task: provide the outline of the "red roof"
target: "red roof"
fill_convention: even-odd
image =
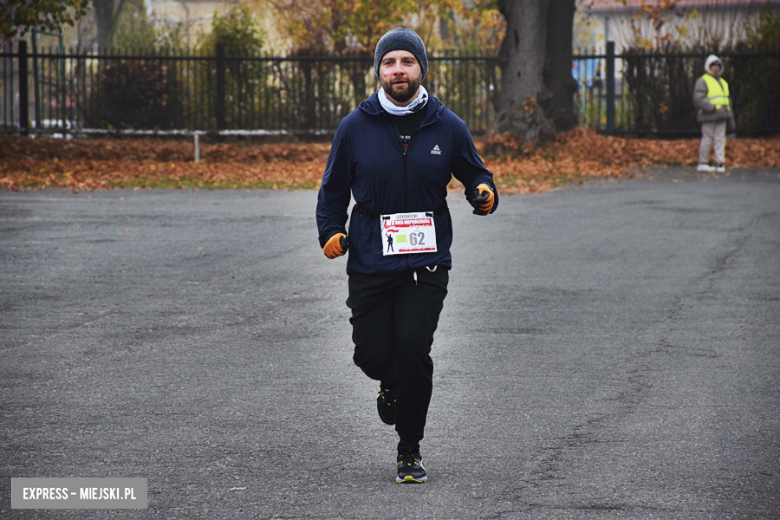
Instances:
[[[746,8],[750,7],[757,8],[762,8],[768,4],[772,4],[780,7],[780,0],[679,0],[674,6],[679,9],[710,8],[730,8],[739,7]],[[643,0],[627,0],[624,6],[623,0],[582,0],[582,6],[585,11],[614,11],[627,10],[634,11],[640,9]],[[666,0],[644,0],[644,3],[649,7],[654,7]]]

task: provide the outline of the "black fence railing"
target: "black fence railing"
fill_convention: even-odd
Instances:
[[[31,53],[23,41],[0,54],[0,130],[19,132],[74,132],[86,129],[141,129],[202,131],[211,130],[263,130],[287,133],[321,133],[334,130],[339,121],[377,88],[372,57],[312,57],[228,56],[220,49],[216,55],[73,51],[50,50]],[[705,54],[615,54],[611,43],[604,54],[578,54],[573,56],[573,75],[580,85],[574,101],[581,125],[606,133],[646,136],[692,136],[699,132],[691,99],[694,81],[701,75]],[[501,70],[495,57],[443,55],[430,58],[425,87],[464,120],[475,135],[487,131],[498,105]],[[780,53],[722,53],[726,78],[729,82],[739,129],[742,134],[780,133]]]
[[[1,54],[0,87],[4,94],[0,119],[0,130],[69,130],[87,128],[123,129],[253,130],[258,129],[303,132],[333,130],[344,117],[376,89],[372,57],[230,57],[219,48],[216,55],[161,55],[124,52],[93,53],[84,51],[27,53],[22,41],[18,52]],[[452,56],[430,57],[426,87],[466,121],[474,133],[485,132],[493,115],[493,110],[500,74],[494,58]],[[19,64],[34,63],[35,72],[20,75],[27,80],[19,81]],[[28,103],[19,103],[21,93],[28,94]]]
[[[615,55],[610,41],[605,54],[578,54],[573,57],[573,75],[578,81],[579,91],[575,102],[581,124],[608,134],[626,134],[639,136],[672,137],[699,135],[700,130],[692,100],[694,84],[704,72],[703,66],[708,54],[672,54],[630,53]],[[724,63],[724,78],[729,84],[738,131],[743,135],[780,134],[780,52],[724,52],[717,54]],[[614,71],[610,75],[610,62]]]

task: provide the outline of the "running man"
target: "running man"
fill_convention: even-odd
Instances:
[[[370,378],[379,382],[378,413],[384,423],[395,426],[398,438],[396,465],[396,482],[425,482],[428,478],[420,452],[432,391],[433,362],[430,353],[447,290],[453,234],[451,217],[446,201],[448,183],[453,175],[465,186],[465,195],[477,215],[487,215],[497,210],[498,196],[492,173],[485,168],[465,123],[422,87],[428,68],[425,46],[415,31],[399,28],[387,32],[376,45],[374,69],[381,88],[341,121],[334,138],[318,196],[316,213],[320,244],[327,258],[336,258],[347,253],[347,210],[352,196],[356,201],[350,219],[347,270],[355,364]],[[433,251],[410,254],[383,252],[382,217],[408,224],[410,232],[422,233],[436,246]]]

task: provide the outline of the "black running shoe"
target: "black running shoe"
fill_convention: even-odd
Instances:
[[[396,482],[401,483],[423,483],[427,481],[428,477],[419,452],[411,452],[409,453],[399,454],[397,460],[397,473]]]
[[[392,390],[384,389],[380,387],[377,398],[377,407],[379,416],[383,423],[390,425],[394,425],[396,421],[396,390]]]

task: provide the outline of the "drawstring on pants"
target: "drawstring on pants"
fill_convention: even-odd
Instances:
[[[429,272],[434,273],[435,273],[438,267],[438,263],[431,268],[430,266],[425,266],[425,267]],[[413,278],[415,282],[415,286],[416,285],[418,284],[417,271],[413,271]]]

